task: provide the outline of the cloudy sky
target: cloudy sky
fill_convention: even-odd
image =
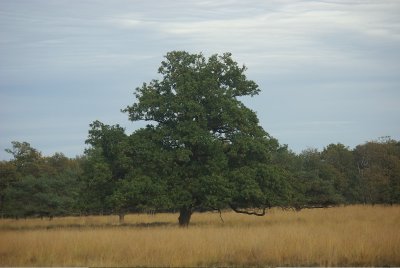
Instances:
[[[62,152],[71,157],[82,154],[90,123],[96,119],[108,124],[122,124],[129,133],[144,124],[130,122],[120,110],[134,102],[133,89],[158,76],[157,69],[165,54],[172,50],[185,50],[191,52],[202,52],[207,56],[215,53],[232,52],[234,59],[248,67],[248,77],[256,82],[262,90],[261,95],[242,100],[258,114],[262,126],[273,136],[296,152],[311,147],[322,149],[330,143],[340,142],[351,147],[382,136],[400,139],[400,0],[335,0],[331,1],[291,0],[274,1],[256,0],[252,1],[234,0],[180,0],[176,1],[150,0],[113,0],[0,0],[0,159],[9,159],[3,149],[11,147],[11,140],[26,141],[46,155]]]

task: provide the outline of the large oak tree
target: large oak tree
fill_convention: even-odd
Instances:
[[[260,126],[256,113],[244,105],[240,97],[257,95],[260,91],[257,84],[245,76],[246,67],[238,65],[232,58],[230,53],[212,56],[207,59],[201,54],[191,54],[181,51],[174,51],[167,54],[158,71],[162,78],[145,84],[135,90],[136,102],[122,111],[129,114],[130,120],[135,121],[143,120],[148,122],[147,127],[138,131],[147,131],[153,139],[150,153],[155,155],[163,169],[162,181],[172,206],[180,211],[179,222],[181,226],[188,226],[192,212],[198,209],[220,209],[230,207],[236,212],[254,215],[264,215],[266,208],[287,202],[286,197],[287,187],[283,173],[278,169],[269,164],[271,155],[280,145]]]

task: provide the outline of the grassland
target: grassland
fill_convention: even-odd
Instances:
[[[118,225],[118,216],[78,217],[55,218],[51,221],[38,219],[18,220],[0,219],[0,266],[400,266],[400,206],[385,207],[379,206],[350,206],[337,208],[304,210],[299,212],[274,210],[264,217],[255,217],[226,212],[222,213],[223,223],[217,213],[194,213],[190,228],[179,228],[176,223],[178,215],[174,214],[140,215],[127,215],[124,225]]]

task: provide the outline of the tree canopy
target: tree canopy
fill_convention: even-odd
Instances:
[[[180,210],[179,221],[181,225],[189,224],[190,216],[195,209],[220,209],[228,206],[237,212],[259,215],[263,215],[267,207],[280,204],[284,199],[286,185],[278,169],[273,169],[268,166],[272,153],[278,149],[279,145],[260,125],[255,112],[248,108],[240,101],[240,97],[257,95],[260,91],[257,84],[245,76],[246,67],[240,66],[232,59],[231,54],[213,55],[207,59],[201,54],[191,54],[180,51],[174,51],[167,54],[158,71],[163,78],[144,84],[135,91],[136,102],[124,109],[132,121],[144,120],[148,122],[147,128],[137,131],[150,133],[142,139],[151,138],[152,145],[145,149],[159,159],[151,159],[150,162],[158,161],[157,165],[163,166],[164,172],[160,178],[173,208]],[[275,191],[271,191],[271,187],[275,187]]]

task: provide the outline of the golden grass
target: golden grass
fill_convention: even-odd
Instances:
[[[400,266],[400,207],[364,206],[349,206],[336,208],[305,210],[298,212],[274,210],[264,217],[255,217],[227,212],[223,213],[224,224],[217,213],[194,213],[190,228],[179,228],[176,223],[178,214],[141,215],[127,215],[125,226],[118,226],[118,217],[75,217],[57,218],[52,221],[35,219],[18,221],[5,219],[0,221],[0,266]]]

